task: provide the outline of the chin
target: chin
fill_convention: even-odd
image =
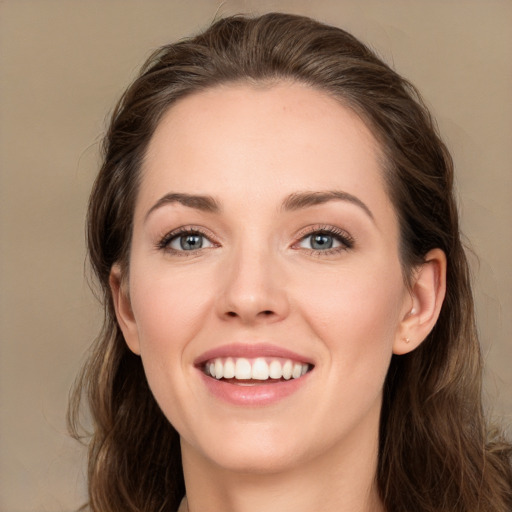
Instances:
[[[276,449],[272,450],[263,449],[260,447],[248,448],[241,451],[237,449],[233,450],[228,449],[218,453],[207,454],[215,465],[227,471],[242,474],[252,474],[257,475],[281,473],[296,467],[299,463],[301,457],[296,453],[292,454],[285,451]]]
[[[212,465],[227,471],[243,474],[253,474],[278,473],[295,467],[307,456],[303,452],[305,443],[292,441],[304,438],[296,434],[282,435],[287,430],[258,427],[252,425],[242,429],[240,424],[234,433],[232,429],[225,429],[221,436],[207,436],[196,443],[182,442],[185,457],[192,450],[194,458],[199,457],[210,462]]]

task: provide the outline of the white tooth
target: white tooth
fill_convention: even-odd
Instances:
[[[280,379],[283,375],[281,363],[276,360],[272,360],[269,366],[269,374],[270,378],[275,379]]]
[[[267,380],[269,376],[269,368],[264,358],[257,358],[252,365],[252,378],[258,380]]]
[[[235,372],[235,378],[240,380],[247,379],[251,379],[251,364],[247,359],[243,358],[236,359]]]
[[[288,380],[291,378],[293,369],[293,365],[292,361],[288,360],[287,360],[284,365],[282,369],[282,375],[284,379]]]
[[[215,363],[213,362],[211,362],[208,367],[209,373],[212,377],[215,377]]]
[[[298,363],[295,363],[293,367],[292,376],[295,379],[300,377],[302,373],[302,365]]]
[[[223,365],[221,359],[216,359],[215,362],[214,368],[215,374],[215,378],[217,379],[221,379],[223,376]]]
[[[229,358],[225,361],[224,366],[224,375],[223,375],[225,379],[229,379],[234,378],[235,374],[235,364],[232,358]]]
[[[302,370],[301,375],[302,375],[306,374],[308,370],[308,366],[307,364],[303,364],[302,366]]]

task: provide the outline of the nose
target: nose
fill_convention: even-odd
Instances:
[[[283,269],[280,268],[278,255],[272,253],[271,249],[258,250],[253,247],[238,250],[225,263],[225,268],[222,268],[221,285],[217,301],[218,314],[224,320],[238,321],[243,324],[273,323],[283,319],[289,314],[289,304]]]

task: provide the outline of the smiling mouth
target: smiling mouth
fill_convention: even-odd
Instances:
[[[207,361],[202,366],[202,370],[207,376],[233,384],[242,385],[252,385],[272,383],[298,379],[313,369],[313,365],[288,359],[272,357],[272,358],[259,357],[255,358],[244,358],[232,357],[222,358],[218,357]]]

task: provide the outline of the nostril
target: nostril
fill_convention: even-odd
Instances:
[[[259,315],[264,316],[270,316],[274,315],[274,312],[271,310],[264,310],[259,313]],[[226,315],[233,318],[233,317],[237,317],[239,316],[236,312],[232,311],[228,311],[227,313],[226,311]]]

